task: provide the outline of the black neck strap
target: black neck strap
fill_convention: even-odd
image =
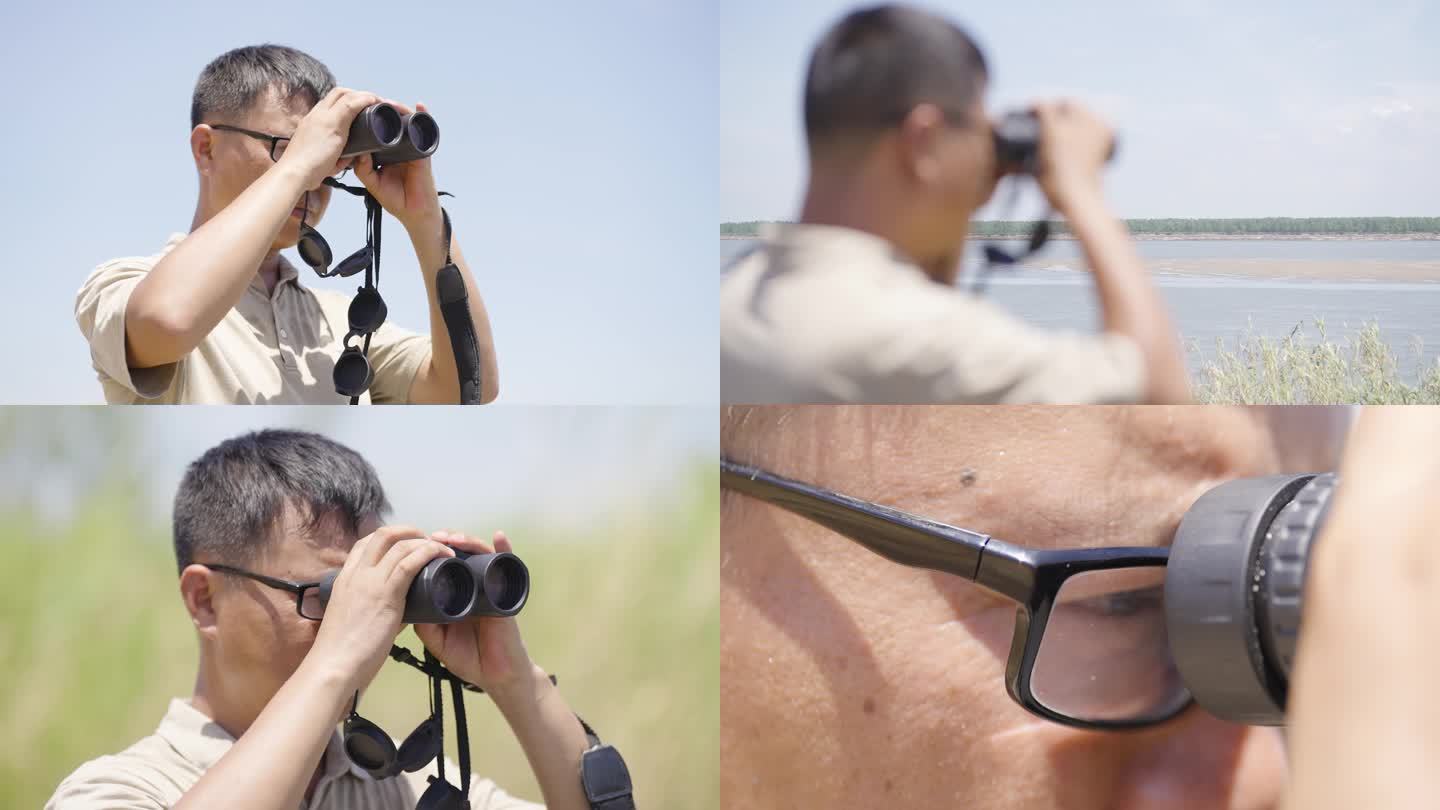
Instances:
[[[630,777],[621,757],[612,746],[604,745],[595,730],[576,713],[576,718],[585,733],[588,748],[582,756],[582,781],[592,808],[596,810],[633,810],[634,806]],[[442,681],[449,681],[455,710],[457,741],[462,795],[468,799],[471,769],[468,733],[463,694],[464,690],[483,693],[483,689],[455,675],[425,648],[423,661],[405,648],[393,644],[389,654],[393,660],[419,670],[431,679],[432,697],[432,716],[440,718],[438,725],[443,729]],[[437,759],[437,779],[444,782],[443,730],[441,736],[441,753]],[[556,675],[549,676],[551,684],[559,684]]]
[[[1025,248],[1018,253],[1011,253],[1001,246],[997,240],[987,241],[983,246],[985,261],[976,273],[969,287],[971,294],[982,295],[987,288],[990,275],[998,268],[1012,266],[1040,250],[1049,240],[1050,232],[1049,218],[1054,214],[1053,208],[1047,208],[1045,215],[1034,224]],[[1020,185],[1013,180],[1008,202],[1009,207],[1013,211],[1019,201]]]
[[[480,404],[482,395],[479,345],[470,309],[464,278],[452,258],[452,227],[448,212],[442,206],[443,234],[446,264],[437,272],[436,284],[438,301],[455,360],[460,390],[460,405]],[[381,254],[381,226],[383,209],[365,187],[346,185],[333,178],[325,178],[324,185],[363,198],[367,210],[366,243],[370,261],[366,265],[366,282],[356,296],[371,295],[378,299],[379,270]],[[351,331],[344,342],[348,349],[351,338],[364,336],[362,352],[367,361],[373,331],[358,333]],[[360,397],[357,393],[350,398],[350,405],[358,404]],[[443,197],[454,195],[441,191],[437,195]],[[322,278],[335,273],[321,272]]]

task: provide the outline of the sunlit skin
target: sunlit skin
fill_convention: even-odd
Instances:
[[[276,163],[270,157],[270,143],[241,133],[201,126],[192,131],[191,144],[200,168],[200,192],[191,228],[192,232],[227,206]],[[340,158],[335,165],[335,172],[353,168],[355,177],[371,194],[408,227],[435,229],[438,239],[440,212],[430,160],[413,161],[388,167],[382,172],[376,171],[369,154],[353,158]],[[236,120],[212,121],[276,136],[289,137],[314,105],[305,96],[282,97],[272,87]],[[278,276],[279,251],[298,245],[302,210],[305,224],[316,228],[327,210],[334,190],[320,183],[296,199],[295,209],[276,236],[258,272],[268,288],[273,288]],[[429,111],[426,105],[418,102],[414,107],[384,98],[404,116],[414,111]]]
[[[1275,806],[1285,779],[1285,755],[1277,732],[1225,724],[1195,709],[1156,729],[1126,733],[1078,731],[1039,719],[1011,701],[1002,680],[1015,605],[956,577],[895,565],[814,523],[732,492],[722,502],[721,637],[722,792],[725,806],[764,808],[827,807],[1265,808]],[[1186,508],[1210,486],[1232,477],[1334,468],[1345,413],[1212,408],[817,408],[734,410],[722,417],[722,452],[788,476],[1032,547],[1165,545]]]
[[[191,146],[200,167],[200,192],[191,226],[192,232],[231,203],[257,179],[276,164],[270,157],[269,143],[240,133],[214,130],[206,125],[192,131]],[[272,87],[243,114],[206,122],[225,124],[277,136],[290,136],[314,104],[302,95],[283,99]],[[296,246],[299,240],[300,216],[292,213],[273,241],[258,272],[270,289],[277,280],[279,251]],[[307,209],[305,222],[315,228],[323,218],[333,192],[329,187],[318,185],[296,200],[295,207]],[[343,159],[337,163],[337,170],[352,167],[354,159]],[[201,155],[209,159],[199,161]]]
[[[999,180],[989,126],[982,103],[977,98],[963,120],[949,120],[935,104],[918,104],[897,128],[880,133],[842,137],[811,144],[809,181],[801,213],[801,222],[849,227],[879,235],[898,247],[935,280],[949,285],[955,282],[971,217],[992,195]]]
[[[246,732],[283,684],[295,673],[313,645],[321,624],[298,615],[295,595],[245,578],[214,572],[199,564],[187,567],[181,577],[181,591],[200,638],[200,661],[192,704],[237,739]],[[358,538],[369,535],[381,526],[375,519],[362,521],[357,535],[333,520],[307,528],[294,512],[287,509],[277,530],[279,539],[264,545],[254,558],[240,567],[293,582],[316,582],[325,572],[340,568]],[[484,618],[455,625],[416,625],[417,635],[447,663],[473,662],[482,669],[463,673],[477,682],[506,683],[532,667],[514,619]],[[430,535],[432,539],[473,551],[514,550],[508,538],[498,531],[490,542],[443,530]]]

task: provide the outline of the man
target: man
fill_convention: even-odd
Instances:
[[[721,779],[727,802],[739,807],[1032,808],[1263,808],[1276,806],[1286,781],[1286,753],[1277,730],[1226,724],[1195,707],[1162,724],[1127,732],[1081,730],[1039,718],[1008,697],[1004,680],[1016,605],[963,578],[897,565],[819,524],[745,494],[726,490],[721,505]],[[1027,547],[1046,549],[1168,545],[1180,517],[1204,491],[1230,478],[1334,469],[1350,415],[1347,409],[912,407],[777,407],[728,409],[722,414],[721,453],[744,464]],[[1078,660],[1054,662],[1060,672],[1099,658],[1148,661],[1127,646],[1126,617],[1155,605],[1135,597],[1104,607],[1109,623],[1064,646]],[[1082,675],[1076,691],[1139,688],[1129,682],[1097,683]],[[1374,531],[1355,530],[1353,544],[1373,543]]]
[[[963,30],[932,13],[890,4],[856,11],[837,22],[814,48],[806,78],[803,107],[811,173],[798,224],[770,227],[758,248],[739,258],[721,279],[721,399],[730,403],[857,402],[1005,402],[1184,401],[1189,397],[1183,354],[1158,292],[1147,277],[1122,222],[1109,212],[1102,198],[1100,174],[1113,141],[1108,127],[1078,105],[1064,102],[1036,105],[1041,133],[1037,178],[1047,197],[1078,237],[1096,280],[1105,327],[1099,336],[1048,333],[1023,324],[997,307],[954,288],[969,222],[994,191],[1001,174],[983,101],[988,74],[983,56]]]
[[[426,786],[424,772],[377,781],[350,763],[335,727],[376,675],[400,629],[406,589],[427,562],[460,551],[511,550],[511,542],[498,532],[493,544],[446,531],[430,534],[380,523],[389,506],[375,471],[359,454],[315,434],[270,430],[233,438],[209,450],[190,466],[176,494],[173,525],[180,594],[200,642],[198,674],[191,699],[173,701],[155,733],[120,753],[87,762],[62,782],[46,807],[52,810],[99,808],[199,808],[412,810]],[[578,774],[587,737],[558,690],[529,658],[514,618],[481,618],[450,625],[416,625],[420,640],[456,675],[479,686],[494,700],[527,754],[549,808],[588,808]],[[342,570],[318,621],[302,617],[302,597],[273,583],[278,579],[308,584],[336,567]],[[489,780],[476,778],[469,797],[474,810],[506,810],[538,807],[505,794]]]
[[[332,191],[321,182],[350,168],[389,214],[404,226],[417,256],[430,304],[428,335],[412,334],[387,322],[374,335],[369,354],[375,380],[363,400],[378,403],[457,403],[460,395],[455,359],[437,302],[436,278],[446,259],[440,203],[429,158],[376,169],[370,156],[339,160],[351,123],[361,109],[384,100],[408,114],[412,108],[368,93],[337,87],[330,71],[314,58],[289,47],[265,45],[234,49],[211,62],[201,73],[192,99],[190,149],[199,177],[199,196],[189,234],[176,234],[152,257],[115,259],[98,267],[78,291],[76,319],[91,348],[92,362],[109,403],[343,404],[331,376],[348,330],[349,295],[303,286],[298,272],[279,252],[298,243],[301,220],[313,227],[323,217]],[[451,237],[450,252],[465,281],[479,348],[483,401],[492,401],[498,393],[494,348],[485,306],[455,238]]]

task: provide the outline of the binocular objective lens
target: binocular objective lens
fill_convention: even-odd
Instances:
[[[458,616],[470,605],[473,582],[464,566],[445,566],[440,569],[433,583],[433,591],[435,602],[445,615]]]
[[[502,610],[508,610],[514,607],[524,595],[524,578],[519,564],[514,559],[502,559],[496,561],[486,569],[484,580],[485,592],[490,595],[495,606]]]

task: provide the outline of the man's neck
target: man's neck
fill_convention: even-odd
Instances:
[[[946,258],[933,256],[911,236],[913,232],[910,221],[913,201],[869,176],[864,167],[843,171],[828,167],[812,165],[810,178],[800,216],[800,223],[837,226],[853,229],[885,239],[933,280],[945,284],[953,283],[957,271]]]
[[[270,250],[266,255],[257,269],[256,275],[262,283],[267,295],[272,294],[279,280],[280,270],[280,254],[278,250]],[[197,204],[190,230],[194,232],[219,212],[209,210],[203,198]]]
[[[238,741],[254,722],[256,715],[244,710],[238,710],[231,707],[228,700],[215,689],[210,687],[203,671],[204,664],[198,673],[190,705]],[[305,799],[309,802],[325,767],[325,755],[323,754],[318,762],[305,791]]]

